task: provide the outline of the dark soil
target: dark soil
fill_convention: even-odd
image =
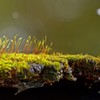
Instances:
[[[86,86],[84,85],[84,81],[80,79],[76,82],[73,82],[65,80],[62,80],[59,82],[54,83],[53,86],[46,85],[42,88],[34,88],[24,91],[16,96],[14,94],[17,90],[18,89],[10,88],[0,88],[0,100],[1,100],[2,97],[2,100],[6,100],[4,99],[9,100],[9,99],[11,100],[11,99],[15,100],[15,99],[19,100],[17,99],[21,100],[19,99],[24,100],[100,100],[100,94],[96,93],[98,92],[99,89],[100,91],[100,83],[95,83],[94,86],[93,84],[91,89],[90,89]]]

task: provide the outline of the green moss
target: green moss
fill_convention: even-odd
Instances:
[[[96,73],[95,69],[99,70],[100,68],[100,57],[96,57],[89,55],[85,54],[87,55],[80,54],[74,55],[67,54],[55,53],[48,53],[51,48],[51,46],[47,46],[46,43],[46,38],[42,40],[38,40],[34,37],[32,38],[29,36],[24,45],[24,47],[22,51],[20,52],[19,48],[22,41],[22,38],[19,38],[17,41],[16,39],[17,37],[15,36],[13,40],[8,40],[6,37],[0,38],[0,76],[3,77],[7,77],[10,75],[8,75],[9,73],[12,74],[14,69],[16,74],[17,72],[18,74],[18,75],[25,79],[28,77],[30,78],[32,76],[36,76],[40,77],[39,74],[35,73],[31,73],[30,70],[30,64],[36,64],[43,65],[45,68],[45,74],[48,74],[43,76],[46,78],[51,78],[60,79],[56,77],[60,76],[57,74],[63,69],[63,72],[67,73],[66,75],[70,74],[72,77],[73,75],[71,74],[75,73],[75,74],[81,72],[85,72],[86,76],[89,72],[91,72],[90,75],[94,70]],[[74,72],[68,72],[69,68],[69,67],[73,68]],[[32,51],[29,55],[30,50],[33,50],[33,53]],[[32,48],[32,45],[34,45],[34,48]],[[60,68],[62,67],[63,65],[63,68]],[[98,75],[97,72],[96,75]],[[48,75],[50,74],[51,76]]]
[[[57,56],[59,55],[49,54],[51,55],[45,54],[36,54],[38,55],[34,54],[30,54],[18,53],[5,53],[1,55],[0,58],[0,71],[3,70],[6,72],[12,69],[13,68],[17,68],[17,71],[20,72],[22,68],[23,70],[24,68],[28,69],[29,67],[29,63],[36,63],[41,64],[47,67],[54,66],[56,70],[60,70],[61,65],[59,64],[64,63],[65,63],[65,66],[67,69],[68,65],[68,61],[71,62],[76,62],[78,63],[77,64],[84,60],[85,58],[87,65],[88,63],[88,67],[90,63],[89,64],[89,60],[92,60],[96,62],[96,63],[100,62],[100,59],[89,55],[78,55],[80,54],[76,55],[61,55]],[[78,60],[80,62],[77,62]]]
[[[54,66],[56,70],[59,70],[60,68],[60,62],[54,61],[51,60],[53,59],[49,60],[51,59],[48,60],[46,56],[49,56],[45,54],[46,55],[42,54],[38,54],[38,55],[33,54],[29,54],[17,53],[18,54],[14,53],[5,53],[1,55],[0,60],[0,71],[3,70],[4,70],[4,72],[10,71],[12,68],[16,68],[18,72],[21,72],[22,69],[28,69],[29,67],[29,63],[38,63],[44,65],[46,67]]]

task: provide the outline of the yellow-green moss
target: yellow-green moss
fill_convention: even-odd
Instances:
[[[49,66],[54,66],[55,68],[55,69],[59,70],[60,68],[60,62],[54,61],[53,62],[51,58],[51,60],[46,59],[49,57],[45,57],[50,55],[39,54],[37,55],[33,54],[30,54],[16,53],[5,53],[1,55],[0,58],[0,71],[3,70],[6,72],[12,69],[13,68],[17,68],[18,72],[22,71],[20,70],[24,68],[28,69],[29,67],[29,63],[38,63],[48,67]]]
[[[86,59],[91,59],[97,62],[97,63],[100,62],[100,59],[89,55],[78,55],[80,54],[76,55],[64,55],[60,54],[62,55],[50,54],[51,55],[45,54],[32,54],[16,53],[3,53],[0,57],[0,71],[3,70],[6,72],[12,69],[13,68],[17,68],[18,72],[22,71],[20,70],[25,68],[28,69],[29,67],[29,63],[38,63],[43,65],[47,67],[54,66],[56,70],[60,70],[61,65],[59,64],[64,63],[65,63],[65,66],[67,69],[68,65],[68,61],[74,61],[74,62],[79,60]]]
[[[63,64],[64,68],[67,69],[68,69],[70,61],[71,62],[73,63],[71,67],[75,68],[75,64],[78,65],[85,60],[85,64],[89,65],[88,66],[88,68],[90,67],[91,69],[91,65],[89,61],[90,60],[94,61],[96,64],[100,63],[100,58],[89,55],[85,54],[87,55],[80,54],[74,55],[66,54],[56,53],[52,53],[48,54],[48,53],[51,49],[52,42],[50,46],[49,47],[46,43],[46,36],[45,38],[41,40],[37,40],[37,38],[29,36],[26,40],[23,48],[20,53],[20,45],[24,39],[20,38],[17,41],[17,35],[15,35],[13,40],[6,39],[8,38],[6,37],[0,38],[0,71],[1,75],[3,72],[4,74],[12,70],[12,69],[16,69],[18,73],[22,72],[24,68],[25,69],[29,69],[30,67],[30,63],[37,63],[42,65],[46,67],[51,67],[53,66],[58,72],[61,68],[61,64]],[[100,67],[100,66],[96,66],[99,67],[98,70]],[[30,51],[31,49],[32,51],[32,52]]]

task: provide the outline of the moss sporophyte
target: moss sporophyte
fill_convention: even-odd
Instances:
[[[96,81],[96,82],[100,82],[100,57],[96,57],[89,55],[78,54],[76,55],[66,54],[56,53],[50,52],[52,44],[52,43],[49,45],[46,44],[47,38],[45,37],[44,39],[40,40],[39,40],[35,37],[32,38],[30,35],[25,41],[24,39],[24,43],[22,46],[23,40],[21,36],[21,38],[17,38],[17,34],[15,37],[14,35],[14,39],[9,39],[5,36],[4,35],[1,39],[0,37],[0,87],[9,87],[18,88],[18,93],[29,88],[33,88],[45,86],[43,85],[48,84],[53,84],[53,83],[62,79],[65,79],[71,81],[78,81],[76,80],[80,77],[86,79],[84,80],[89,80],[93,82]],[[24,48],[22,49],[19,48]]]

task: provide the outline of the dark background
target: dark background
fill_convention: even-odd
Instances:
[[[44,87],[40,88],[35,88],[27,90],[15,96],[14,94],[17,90],[18,89],[6,88],[0,88],[0,98],[2,98],[2,100],[5,99],[14,99],[12,100],[16,99],[29,100],[100,100],[100,94],[97,93],[98,90],[100,90],[100,83],[96,84],[92,86],[92,89],[88,89],[88,87],[84,85],[84,81],[82,80],[78,80],[77,82],[73,82],[65,80],[61,80],[60,82],[57,82],[52,85],[54,86],[45,85]]]

